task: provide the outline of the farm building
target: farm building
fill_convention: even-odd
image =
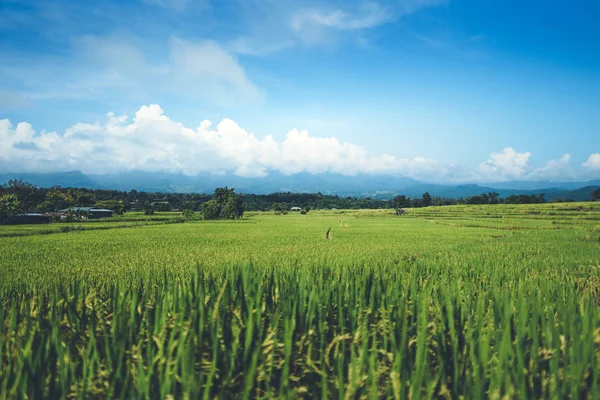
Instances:
[[[77,212],[83,212],[87,213],[88,218],[92,219],[99,218],[112,217],[113,211],[111,210],[92,207],[71,207],[71,208],[60,210],[58,211],[65,213],[68,211]]]
[[[21,214],[17,214],[7,218],[6,223],[11,225],[24,224],[42,224],[50,222],[50,217],[37,213],[25,213]]]
[[[290,210],[293,211],[300,211],[302,210],[301,207],[291,207]]]

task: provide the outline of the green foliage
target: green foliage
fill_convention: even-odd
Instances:
[[[115,212],[117,214],[122,214],[124,210],[124,205],[122,202],[115,200],[104,200],[102,201],[96,202],[94,205],[95,208],[99,208],[111,210]]]
[[[10,216],[14,215],[18,212],[19,208],[19,204],[18,197],[14,194],[9,194],[7,195],[0,196],[0,223],[4,224]]]
[[[600,188],[593,192],[591,198],[592,196],[592,201],[599,201],[600,199]]]
[[[169,202],[155,202],[151,204],[155,210],[155,211],[162,212],[166,212],[171,210],[172,208]]]
[[[75,201],[74,194],[72,190],[68,190],[64,191],[59,188],[53,188],[46,193],[44,203],[48,204],[53,211],[58,211],[56,210],[68,208],[74,205]]]
[[[190,219],[194,217],[194,211],[190,209],[184,209],[181,214],[185,219]]]
[[[44,198],[44,194],[39,192],[36,187],[31,184],[20,179],[12,179],[6,184],[0,186],[0,195],[16,195],[19,201],[18,212],[27,212],[35,209],[35,205],[42,202]]]
[[[244,209],[241,196],[235,193],[234,189],[230,189],[226,187],[216,189],[212,200],[211,200],[201,205],[201,211],[205,220],[222,219],[234,219],[239,218],[244,214]]]
[[[423,194],[422,199],[423,205],[424,207],[428,207],[432,205],[432,199],[431,195],[427,192]]]
[[[498,204],[500,201],[498,193],[494,192],[490,192],[490,193],[467,197],[465,201],[466,204]],[[537,203],[539,202],[537,197],[532,198],[535,200],[533,202],[531,197],[528,196],[520,198],[516,196],[506,200],[506,203],[515,204],[520,202],[521,204],[532,203]]]
[[[93,195],[89,193],[78,193],[76,197],[75,204],[76,206],[85,207],[89,206],[93,206],[95,201]]]
[[[87,206],[108,201],[114,202],[107,206],[117,213],[128,211],[144,211],[147,204],[153,204],[155,211],[166,212],[173,210],[189,209],[200,212],[203,203],[215,199],[222,209],[230,197],[232,189],[220,188],[216,190],[214,195],[191,193],[150,193],[133,190],[128,192],[113,190],[56,187],[48,188],[38,188],[26,182],[11,180],[8,184],[0,186],[0,196],[6,194],[16,194],[20,203],[19,211],[24,212],[38,211],[42,212],[55,211],[73,206]],[[497,193],[487,193],[462,199],[453,199],[428,196],[410,199],[401,194],[390,201],[384,197],[379,198],[364,198],[342,197],[335,195],[324,195],[320,193],[294,193],[286,192],[263,195],[248,194],[240,195],[244,210],[252,211],[267,210],[280,211],[289,210],[289,205],[313,209],[360,209],[415,208],[431,205],[436,206],[462,204],[495,204],[499,203],[516,204],[535,204],[545,202],[545,196],[513,195],[501,199]],[[589,199],[589,188],[583,188],[581,193],[570,192],[577,200]],[[228,208],[239,213],[240,209],[236,204]]]
[[[409,207],[410,205],[410,200],[404,195],[399,195],[392,200],[392,207],[396,209],[401,208]]]
[[[146,203],[143,208],[144,210],[144,214],[147,215],[152,215],[155,213],[155,209],[153,205],[150,203]]]
[[[203,219],[208,220],[213,220],[218,219],[220,214],[220,210],[218,204],[216,200],[211,200],[202,204],[200,212],[202,213],[203,217]]]

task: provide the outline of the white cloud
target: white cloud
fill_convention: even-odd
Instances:
[[[67,98],[74,99],[100,99],[119,102],[125,99],[137,102],[143,102],[150,98],[173,95],[185,100],[225,106],[255,104],[263,102],[263,93],[251,81],[237,59],[216,42],[208,40],[185,40],[173,37],[166,43],[146,43],[138,38],[121,34],[108,36],[86,36],[77,38],[73,43],[74,57],[66,59],[47,58],[23,60],[0,59],[0,73],[23,87],[23,92],[33,99]],[[40,70],[39,65],[45,65]]]
[[[435,6],[445,2],[447,0],[386,0],[353,2],[333,0],[317,2],[306,0],[282,0],[278,1],[266,0],[255,0],[248,6],[243,4],[240,8],[244,14],[243,22],[248,25],[241,36],[234,40],[231,47],[238,53],[255,55],[268,53],[299,45],[312,46],[329,45],[338,41],[345,35],[359,42],[366,40],[360,33],[397,20],[425,8]]]
[[[393,17],[391,10],[387,10],[381,5],[377,3],[365,3],[353,12],[349,10],[337,9],[327,11],[316,9],[300,9],[293,14],[290,19],[290,27],[296,36],[304,42],[320,42],[329,29],[343,31],[356,31],[375,27],[390,21]]]
[[[28,123],[20,123],[15,127],[7,120],[0,120],[0,171],[35,171],[80,170],[86,173],[98,173],[134,170],[179,172],[190,175],[231,171],[240,176],[264,176],[270,171],[279,171],[285,174],[332,172],[347,175],[397,173],[416,178],[441,177],[451,172],[451,167],[441,165],[434,160],[422,158],[404,159],[385,154],[379,155],[370,154],[365,148],[354,144],[341,142],[335,137],[323,138],[311,137],[308,132],[295,129],[289,131],[285,139],[278,143],[270,134],[261,139],[242,128],[230,119],[224,119],[213,129],[211,122],[204,120],[197,129],[188,128],[166,116],[159,105],[141,106],[131,121],[125,116],[117,116],[108,112],[106,122],[93,124],[77,123],[61,134],[41,131],[38,135]]]
[[[287,175],[303,172],[314,173],[337,173],[345,175],[372,174],[398,174],[423,181],[443,183],[488,182],[511,180],[563,180],[594,178],[594,173],[574,172],[570,166],[571,154],[566,154],[537,168],[530,165],[530,152],[520,153],[509,147],[500,152],[495,152],[473,172],[460,166],[422,157],[401,158],[388,154],[374,154],[361,146],[341,141],[335,137],[313,137],[305,130],[291,129],[283,140],[276,140],[270,135],[261,137],[240,127],[235,121],[225,118],[215,126],[208,120],[203,120],[197,128],[190,128],[168,117],[159,105],[141,106],[133,118],[108,112],[105,122],[74,124],[63,132],[36,132],[28,122],[22,122],[14,126],[6,119],[0,121],[0,172],[39,172],[79,170],[85,173],[106,173],[136,170],[173,172],[194,175],[201,173],[221,174],[228,172],[247,177],[262,177],[275,170]],[[596,170],[600,170],[600,154],[592,154],[584,166]]]
[[[549,160],[545,166],[534,169],[528,176],[529,179],[552,180],[569,180],[575,178],[575,175],[570,166],[571,155],[568,153],[556,160]]]
[[[248,78],[243,68],[232,55],[227,52],[216,42],[208,40],[197,42],[192,42],[172,37],[170,45],[171,73],[171,83],[195,96],[207,95],[217,102],[225,104],[233,104],[240,101],[248,103],[262,100],[262,93]]]
[[[529,159],[531,152],[519,153],[512,148],[508,147],[499,153],[493,152],[490,154],[490,158],[478,167],[478,172],[482,180],[498,181],[522,178],[530,171]]]
[[[600,169],[600,153],[593,153],[595,154],[591,154],[586,162],[582,164],[585,167],[589,169],[596,170]]]

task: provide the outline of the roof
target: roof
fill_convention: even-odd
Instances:
[[[19,214],[14,215],[16,216],[23,217],[23,216],[32,217],[44,217],[44,215],[39,213],[21,213]]]

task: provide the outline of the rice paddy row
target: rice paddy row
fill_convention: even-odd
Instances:
[[[600,398],[600,243],[594,240],[599,222],[593,217],[600,203],[585,203],[580,211],[560,205],[442,207],[410,210],[408,216],[396,217],[389,211],[311,211],[308,215],[259,213],[243,221],[201,221],[110,230],[74,231],[61,234],[0,238],[0,398],[114,397],[119,398],[461,398]]]

